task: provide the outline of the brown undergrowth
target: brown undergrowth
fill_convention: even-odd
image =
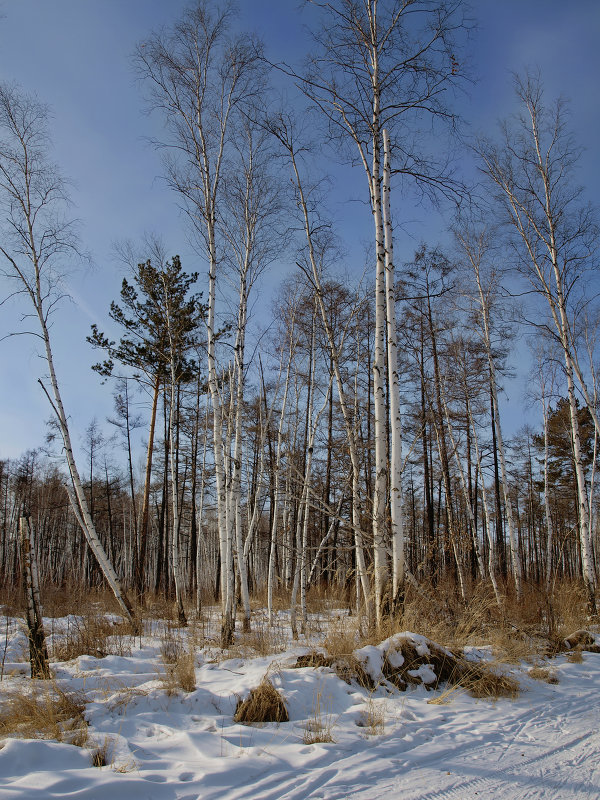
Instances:
[[[68,661],[83,655],[89,655],[98,658],[103,658],[109,655],[127,656],[131,654],[132,646],[131,628],[127,622],[117,622],[95,611],[89,614],[68,618],[67,630],[62,634],[54,634],[51,650],[51,658],[58,661]]]
[[[87,724],[84,718],[85,698],[80,694],[63,690],[55,684],[40,687],[32,683],[26,691],[5,694],[0,712],[0,737],[10,737],[33,739],[50,739],[77,745],[83,747],[88,739]]]

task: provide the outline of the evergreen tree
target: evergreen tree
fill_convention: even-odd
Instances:
[[[179,256],[174,256],[172,260],[156,266],[149,260],[138,264],[133,276],[133,284],[124,277],[120,293],[121,304],[112,301],[109,315],[125,332],[118,342],[112,341],[94,325],[87,341],[95,347],[106,351],[108,359],[91,367],[104,377],[113,376],[116,361],[133,370],[133,377],[151,387],[152,405],[146,463],[144,492],[139,533],[139,546],[136,555],[135,581],[138,594],[143,594],[144,574],[149,518],[149,495],[157,405],[161,388],[173,380],[178,384],[190,381],[197,372],[199,365],[191,354],[199,345],[199,324],[205,312],[205,307],[201,302],[201,294],[190,294],[190,289],[197,281],[198,273],[189,274],[183,271]]]

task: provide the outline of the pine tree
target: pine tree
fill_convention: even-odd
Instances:
[[[199,343],[198,327],[206,308],[201,302],[201,294],[190,294],[190,290],[197,280],[198,273],[187,274],[182,268],[179,256],[174,256],[171,261],[155,267],[150,260],[138,264],[133,276],[133,284],[124,277],[120,293],[121,304],[112,301],[109,316],[125,331],[118,343],[111,340],[94,325],[87,341],[95,347],[106,351],[108,359],[91,367],[104,377],[113,376],[116,362],[134,371],[132,376],[151,388],[152,403],[138,548],[135,581],[138,594],[143,595],[149,516],[149,496],[157,406],[161,388],[170,387],[172,391],[180,384],[190,381],[199,368],[195,359],[190,355]]]

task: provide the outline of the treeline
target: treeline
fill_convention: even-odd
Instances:
[[[291,599],[296,574],[300,615],[306,590],[316,585],[345,595],[353,607],[362,605],[352,521],[353,499],[358,506],[367,574],[372,575],[371,513],[374,477],[373,407],[370,357],[373,333],[373,308],[368,298],[333,280],[323,287],[329,324],[344,344],[336,353],[351,399],[361,463],[357,497],[352,497],[352,469],[338,400],[332,390],[332,357],[323,328],[315,312],[315,297],[299,281],[289,284],[280,297],[280,326],[263,358],[279,355],[279,368],[264,369],[260,386],[250,384],[242,412],[243,457],[239,513],[243,547],[233,557],[244,557],[249,591],[266,599],[270,573],[273,591]],[[480,339],[464,306],[468,276],[437,253],[418,252],[416,259],[429,258],[427,290],[411,305],[401,332],[405,447],[403,498],[407,569],[415,580],[433,585],[450,580],[467,598],[476,583],[494,578],[500,594],[514,590],[506,504],[492,420],[490,386]],[[138,452],[127,447],[137,427],[150,425],[137,411],[143,397],[133,378],[116,383],[113,438],[105,438],[96,422],[89,426],[82,447],[87,455],[84,488],[94,524],[105,550],[127,589],[174,599],[173,537],[177,535],[183,593],[187,607],[217,602],[221,591],[220,554],[210,409],[202,370],[179,384],[172,416],[170,390],[165,376],[159,381],[149,500],[147,541],[142,552],[140,532],[145,494]],[[549,581],[581,575],[577,493],[568,404],[564,399],[548,399],[546,429],[542,418],[536,431],[524,429],[507,444],[508,488],[522,579],[543,588]],[[104,578],[85,541],[67,498],[65,476],[57,461],[32,451],[18,460],[0,463],[0,512],[2,584],[13,588],[19,581],[18,520],[24,509],[30,514],[39,548],[39,565],[43,584],[100,586]],[[597,518],[597,502],[593,489],[598,457],[594,425],[585,407],[579,411],[591,516]],[[228,485],[234,471],[232,434],[236,410],[225,378],[223,383]],[[494,348],[494,362],[502,373],[512,342],[499,336],[504,348]],[[174,439],[175,470],[170,465],[170,439]],[[174,524],[172,493],[176,492],[178,518]],[[594,553],[599,551],[595,524]]]

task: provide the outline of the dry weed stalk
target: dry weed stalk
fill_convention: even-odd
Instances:
[[[322,690],[320,687],[315,693],[312,713],[306,724],[303,736],[303,744],[327,743],[334,742],[333,729],[335,722],[331,713],[327,708],[324,708]]]
[[[377,702],[374,698],[371,692],[367,700],[366,708],[363,712],[359,723],[360,727],[365,728],[365,732],[367,736],[379,736],[384,734],[385,730],[385,705]]]

